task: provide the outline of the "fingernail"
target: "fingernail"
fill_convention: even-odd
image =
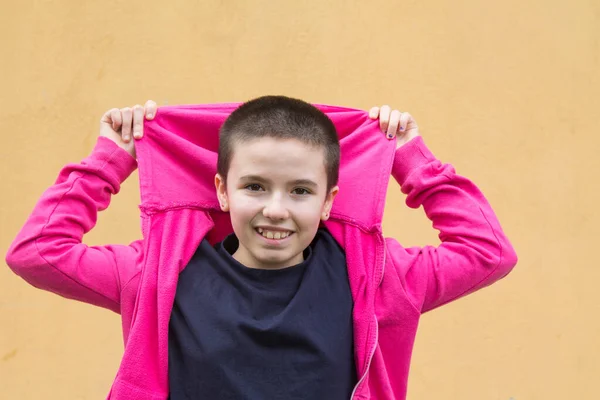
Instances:
[[[404,127],[400,127],[400,131],[404,131],[405,128]]]
[[[149,119],[153,118],[153,114],[152,113],[148,113],[150,114],[147,114],[147,119]]]
[[[392,139],[393,137],[393,135],[392,134],[388,134],[387,137],[388,139]]]

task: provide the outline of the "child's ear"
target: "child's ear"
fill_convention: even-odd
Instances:
[[[224,179],[217,173],[215,176],[215,184],[216,192],[220,205],[221,210],[225,212],[229,211],[229,206],[227,196],[226,183]]]
[[[338,186],[334,186],[329,192],[326,197],[321,217],[321,220],[325,221],[329,219],[330,214],[333,203],[333,202],[335,198],[339,192],[339,188]]]

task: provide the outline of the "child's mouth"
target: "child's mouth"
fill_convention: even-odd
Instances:
[[[269,240],[270,241],[281,241],[288,238],[294,234],[294,232],[290,231],[274,231],[266,229],[260,228],[256,228],[255,231],[261,236],[265,239]]]

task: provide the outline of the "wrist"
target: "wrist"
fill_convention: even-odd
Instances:
[[[430,151],[425,144],[421,136],[416,136],[407,142],[395,151],[394,161],[392,168],[392,175],[401,186],[411,173],[416,169],[432,161],[436,160],[435,156]]]
[[[111,166],[118,180],[122,183],[137,167],[137,161],[128,151],[120,146],[108,137],[99,136],[90,158],[95,159],[103,163],[104,166]]]
[[[396,150],[407,144],[411,141],[420,136],[418,133],[408,133],[401,137],[398,137],[396,143]]]

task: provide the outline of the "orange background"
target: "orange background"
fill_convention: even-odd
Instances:
[[[597,254],[599,210],[600,3],[596,1],[381,1],[183,1],[2,1],[0,15],[0,144],[2,191],[0,206],[0,251],[4,254],[43,190],[52,183],[62,165],[85,158],[96,140],[99,118],[105,110],[155,100],[160,104],[203,103],[241,101],[264,94],[286,94],[313,102],[363,108],[386,103],[414,115],[431,150],[477,183],[489,199],[519,254],[520,263],[509,277],[490,288],[424,316],[417,339],[409,385],[409,399],[551,400],[600,398],[600,302],[597,294],[600,270]],[[120,360],[122,344],[119,315],[33,289],[4,267],[0,274],[0,397],[10,399],[97,399],[106,397]],[[137,174],[132,175],[85,242],[91,244],[126,243],[139,237]],[[437,235],[421,211],[408,210],[396,184],[390,185],[384,230],[408,246],[437,243]]]

